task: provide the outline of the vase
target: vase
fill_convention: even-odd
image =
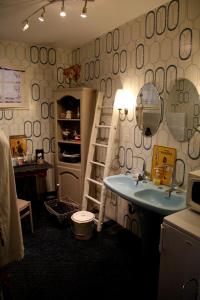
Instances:
[[[71,79],[69,79],[69,87],[71,88],[79,86],[78,85],[78,84],[77,80]]]

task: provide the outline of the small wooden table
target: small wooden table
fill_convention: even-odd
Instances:
[[[53,168],[53,166],[49,163],[45,161],[43,161],[45,162],[40,164],[34,163],[24,164],[20,166],[14,166],[14,170],[16,185],[17,194],[18,198],[25,199],[30,201],[41,200],[41,199],[43,195],[46,191],[46,177],[48,169]]]

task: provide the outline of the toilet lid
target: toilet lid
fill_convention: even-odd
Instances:
[[[91,212],[82,210],[82,211],[75,212],[71,217],[71,218],[74,222],[81,223],[85,223],[93,221],[95,217],[96,216],[92,213]]]

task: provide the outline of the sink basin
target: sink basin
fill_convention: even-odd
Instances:
[[[154,185],[151,181],[139,181],[137,185],[136,179],[134,179],[132,175],[112,175],[114,176],[109,176],[104,179],[105,186],[117,194],[124,199],[125,199],[139,207],[156,212],[162,215],[167,215],[178,211],[186,208],[186,198],[184,192],[178,193],[175,191],[171,193],[170,198],[166,190],[170,187],[162,186],[159,187]]]
[[[169,197],[168,193],[164,190],[160,190],[153,188],[148,188],[135,192],[134,197],[136,203],[145,208],[155,211],[164,215],[167,215],[183,209],[186,208],[186,202],[185,195],[184,193],[180,194],[175,193],[174,191]]]
[[[106,186],[108,188],[114,192],[127,200],[131,201],[133,197],[135,191],[137,191],[144,187],[144,183],[140,181],[137,183],[136,179],[129,175],[112,175],[114,176],[109,176],[105,178],[104,179],[104,183]]]

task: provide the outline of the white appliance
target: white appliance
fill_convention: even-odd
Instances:
[[[195,170],[197,171],[193,171],[189,172],[188,177],[187,194],[186,198],[187,200],[187,205],[192,209],[198,212],[200,212],[200,170]]]
[[[159,277],[158,300],[200,300],[200,214],[197,213],[189,209],[186,209],[165,217],[161,226],[161,233],[159,249],[160,249],[160,270]]]

